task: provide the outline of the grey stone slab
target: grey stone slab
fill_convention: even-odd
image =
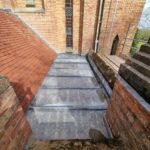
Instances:
[[[87,70],[91,69],[89,65],[90,64],[86,64],[74,63],[54,63],[52,66],[52,68],[59,69],[78,69]]]
[[[101,86],[98,83],[96,79],[93,75],[93,73],[90,67],[85,58],[86,57],[81,57],[77,55],[60,54],[55,61],[52,66],[44,80],[35,97],[35,101],[31,105],[26,115],[33,132],[37,139],[46,140],[76,139],[89,139],[89,133],[90,128],[94,128],[99,130],[106,136],[108,136],[107,129],[103,119],[107,105],[106,97]]]
[[[39,108],[35,108],[32,110],[28,111],[27,116],[27,118],[29,122],[33,132],[35,135],[37,139],[46,140],[51,140],[70,139],[89,139],[89,132],[90,128],[94,128],[101,131],[107,138],[108,136],[107,130],[103,120],[104,112],[102,111],[95,111],[85,110],[87,111],[79,110],[78,111],[72,110],[55,110]]]
[[[87,63],[87,60],[84,58],[78,58],[76,59],[57,59],[53,62],[58,63]]]
[[[80,58],[84,58],[86,57],[74,54],[58,54],[57,57],[57,59],[71,59],[69,58],[74,59]]]
[[[143,74],[144,75],[148,77],[150,77],[150,66],[147,65],[133,58],[129,58],[126,60],[126,64],[132,67],[136,70]]]
[[[41,86],[41,88],[80,88],[78,89],[82,88],[86,88],[84,89],[91,88],[99,88],[99,86],[96,79],[92,77],[83,78],[81,77],[46,77]]]
[[[141,62],[149,66],[150,66],[150,54],[141,52],[138,52],[134,54],[133,57],[135,59],[136,59]]]
[[[92,108],[106,109],[107,105],[107,103],[106,98],[101,89],[86,90],[82,89],[84,90],[75,89],[77,90],[61,89],[51,89],[53,90],[45,89],[40,89],[35,98],[34,106],[39,106],[56,107],[68,107],[89,108],[94,109]]]
[[[77,76],[81,77],[79,76],[84,77],[94,77],[94,76],[91,70],[87,70],[77,69],[52,69],[48,72],[48,76]]]

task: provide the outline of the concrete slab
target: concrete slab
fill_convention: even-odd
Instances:
[[[37,107],[39,106],[51,107],[63,107],[67,106],[67,109],[69,106],[72,110],[72,108],[77,108],[82,109],[80,108],[87,109],[106,109],[107,105],[106,97],[105,96],[101,89],[96,89],[88,90],[82,89],[84,90],[75,89],[69,90],[71,89],[55,89],[51,90],[47,89],[40,89],[35,97],[35,101],[34,101],[33,105]]]
[[[59,54],[58,56],[57,54],[57,59],[75,59],[80,58],[84,58],[86,57],[75,54]]]
[[[94,77],[94,76],[91,70],[84,70],[80,69],[76,68],[78,69],[52,69],[48,72],[48,76],[71,76],[86,77]]]
[[[57,59],[53,62],[58,63],[87,63],[87,60],[84,58],[78,58],[76,59]]]
[[[74,139],[89,139],[89,132],[90,128],[94,128],[100,130],[107,138],[108,136],[107,130],[103,119],[104,111],[99,111],[81,110],[77,110],[79,111],[73,110],[68,110],[54,109],[56,110],[48,109],[35,108],[32,110],[28,111],[27,116],[27,118],[30,123],[30,125],[37,139],[46,140]]]
[[[89,64],[84,63],[86,64],[82,63],[84,64],[76,63],[54,63],[52,66],[53,69],[78,69],[87,70],[91,69],[89,65]]]
[[[87,78],[83,77],[85,78],[77,77],[46,77],[44,80],[44,81],[41,86],[41,88],[61,88],[80,89],[80,88],[83,89],[95,88],[99,88],[99,86],[97,80],[93,77],[85,77]]]

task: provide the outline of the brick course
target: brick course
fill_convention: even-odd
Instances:
[[[56,54],[44,43],[33,34],[31,30],[22,23],[15,17],[12,14],[4,12],[0,12],[0,66],[1,64],[0,70],[0,74],[4,75],[8,77],[11,83],[24,110],[25,110],[29,107],[28,106],[32,100],[37,90],[45,76],[51,64],[54,59]]]

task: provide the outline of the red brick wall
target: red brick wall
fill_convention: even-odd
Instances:
[[[124,83],[123,83],[118,80],[117,80],[111,97],[106,116],[107,119],[109,124],[112,131],[115,136],[121,136],[123,139],[129,146],[132,150],[141,150],[146,149],[148,150],[150,147],[150,105],[140,98],[137,96],[135,99],[135,92],[134,92],[129,89],[127,91],[127,88]]]
[[[13,89],[9,84],[7,81],[3,81],[7,79],[3,79],[0,76],[0,84],[1,82],[0,91],[0,150],[12,150],[16,149],[23,150],[27,142],[29,137],[31,134],[31,130],[29,125],[24,115],[24,114],[23,110],[15,93]],[[3,91],[1,90],[3,87]]]
[[[145,2],[145,0],[125,0],[127,1],[122,0],[105,0],[104,11],[103,17],[102,20],[101,32],[99,42],[100,52],[105,55],[110,55],[113,40],[117,34],[119,37],[119,43],[118,48],[116,54],[118,55],[122,54],[128,56],[129,52],[131,48],[130,47],[132,44],[132,39],[134,38],[137,27],[138,24],[142,13]],[[130,38],[130,40],[125,40],[126,36],[128,38]],[[126,46],[124,47],[123,45],[125,44]]]
[[[49,50],[48,46],[39,39],[28,28],[11,14],[4,12],[0,12],[0,74],[8,77],[15,90],[15,91],[24,110],[26,110],[42,81],[55,57],[55,53],[50,49]]]

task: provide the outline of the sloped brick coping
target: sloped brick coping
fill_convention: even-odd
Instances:
[[[56,53],[48,46],[46,42],[45,42],[30,28],[15,15],[11,12],[8,11],[10,10],[0,10],[0,35],[1,39],[0,40],[2,44],[0,46],[1,49],[0,54],[1,54],[0,61],[1,62],[0,73],[5,76],[8,77],[15,91],[24,111],[26,111],[43,80],[54,60],[56,56]]]

